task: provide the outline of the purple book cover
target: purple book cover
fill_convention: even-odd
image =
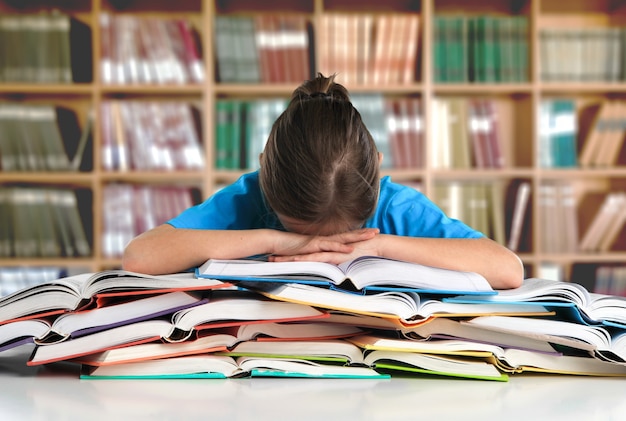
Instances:
[[[203,304],[208,303],[209,299],[205,298],[194,303],[189,304],[148,314],[138,317],[117,322],[104,325],[94,326],[82,329],[71,333],[69,337],[72,338],[76,338],[121,326],[152,319],[170,315],[180,310],[181,310],[197,306]]]

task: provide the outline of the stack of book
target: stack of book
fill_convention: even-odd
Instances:
[[[528,19],[524,16],[477,16],[473,17],[450,15],[438,15],[434,19],[433,61],[434,80],[439,83],[465,83],[469,82],[496,83],[527,82],[529,73],[528,56]]]
[[[26,363],[32,366],[64,361],[82,365],[82,378],[223,378],[259,376],[346,378],[385,378],[396,375],[431,375],[505,381],[512,375],[528,372],[583,375],[626,376],[626,299],[609,295],[591,294],[579,284],[529,278],[518,289],[494,291],[479,274],[446,270],[375,257],[362,257],[338,266],[317,262],[208,261],[193,273],[151,276],[117,270],[71,276],[25,288],[0,299],[0,351],[32,349]]]

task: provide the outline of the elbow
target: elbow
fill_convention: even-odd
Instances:
[[[507,259],[507,264],[502,264],[502,271],[500,274],[498,281],[493,287],[499,289],[514,289],[519,287],[522,285],[524,277],[524,268],[521,259],[514,253],[509,251],[510,255]]]
[[[127,245],[124,251],[122,258],[122,269],[126,271],[145,274],[152,274],[147,259],[140,253],[139,254],[134,246],[133,248],[133,241]]]

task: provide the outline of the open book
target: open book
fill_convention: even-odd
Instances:
[[[45,319],[26,319],[0,325],[0,352],[28,342],[45,343],[59,342],[68,339],[127,324],[171,314],[177,311],[197,305],[208,301],[198,296],[185,292],[178,291],[157,295],[96,309],[61,314],[52,321]]]
[[[580,356],[556,355],[516,349],[505,349],[500,356],[493,355],[492,363],[502,371],[511,374],[530,372],[561,374],[598,376],[617,376],[621,377],[626,376],[626,365],[601,360],[589,357]]]
[[[216,280],[196,278],[193,273],[182,273],[167,275],[153,276],[118,270],[112,270],[93,273],[86,273],[47,282],[17,291],[0,299],[0,323],[26,317],[40,317],[85,308],[94,301],[95,296],[106,296],[155,294],[165,292],[191,290],[208,290],[233,286]]]
[[[96,367],[83,366],[81,379],[140,379],[197,378],[267,377],[280,377],[329,378],[387,378],[390,376],[381,374],[370,368],[364,367],[322,364],[308,360],[276,358],[252,358],[246,357],[238,358],[216,355],[195,355],[187,356]]]
[[[197,339],[177,342],[160,341],[116,348],[84,356],[79,359],[81,363],[94,366],[107,365],[154,359],[221,351],[226,351],[240,342],[253,340],[264,341],[324,340],[341,338],[363,333],[363,330],[353,326],[327,323],[303,322],[295,323],[261,323],[247,324],[220,329],[214,329],[199,331]]]
[[[429,341],[445,339],[461,340],[507,348],[530,350],[539,352],[556,354],[557,352],[554,346],[550,343],[546,337],[523,336],[508,332],[502,332],[492,329],[487,329],[480,326],[470,324],[457,320],[445,318],[434,318],[425,323],[405,328],[401,330],[402,334],[408,338],[420,341]]]
[[[252,260],[219,260],[211,259],[195,270],[198,278],[210,278],[225,281],[268,282],[300,283],[348,290],[369,291],[391,290],[412,291],[447,294],[495,294],[486,279],[477,273],[448,270],[407,262],[371,256],[363,256],[337,265],[321,262],[271,262]]]
[[[427,299],[414,292],[389,291],[366,295],[348,293],[306,284],[263,283],[249,284],[245,283],[246,287],[252,288],[272,299],[309,305],[322,308],[373,316],[390,319],[399,327],[423,322],[432,317],[469,317],[488,314],[531,316],[553,315],[551,311],[535,303],[526,304],[522,303],[449,303],[433,298]]]
[[[502,374],[494,365],[478,359],[462,359],[417,353],[408,351],[382,350],[364,352],[361,348],[345,340],[336,340],[332,341],[298,341],[281,343],[277,342],[242,342],[231,351],[222,354],[239,357],[300,359],[338,363],[343,363],[347,365],[367,366],[378,370],[407,372],[503,381],[507,381],[507,376]]]
[[[266,321],[305,321],[327,317],[325,313],[309,306],[298,304],[258,299],[258,297],[248,297],[244,298],[229,298],[217,299],[175,312],[171,317],[142,321],[113,328],[59,342],[47,344],[39,344],[34,351],[27,365],[36,365],[81,357],[86,355],[119,347],[151,342],[159,340],[176,341],[188,340],[195,331],[211,328],[230,326],[248,323],[256,323],[261,320]]]
[[[533,278],[524,279],[523,284],[518,288],[498,291],[497,295],[481,297],[471,296],[462,296],[446,298],[445,301],[474,303],[479,302],[503,303],[512,302],[537,302],[547,306],[567,306],[575,308],[580,313],[577,322],[595,324],[602,323],[619,327],[626,327],[626,297],[589,293],[587,289],[581,285],[576,283]]]
[[[498,346],[475,342],[455,340],[442,340],[420,341],[390,338],[373,335],[360,335],[348,339],[349,341],[366,350],[375,350],[409,352],[415,352],[433,354],[444,354],[480,358],[489,361],[501,371],[513,374],[527,372],[606,376],[626,376],[626,365],[603,361],[591,357],[562,355],[555,353],[540,352],[513,348],[503,348]]]
[[[592,326],[559,320],[553,320],[537,318],[528,318],[522,317],[516,318],[496,316],[482,316],[460,323],[475,326],[497,332],[545,340],[553,344],[560,345],[564,347],[586,351],[591,355],[606,361],[626,362],[626,332],[622,328],[613,334],[602,325]]]

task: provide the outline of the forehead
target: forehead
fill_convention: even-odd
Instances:
[[[277,213],[277,216],[286,230],[290,232],[307,235],[321,235],[326,236],[357,229],[361,227],[362,223],[358,222],[354,223],[348,223],[344,221],[330,221],[322,223],[314,223],[303,221],[283,215]]]

